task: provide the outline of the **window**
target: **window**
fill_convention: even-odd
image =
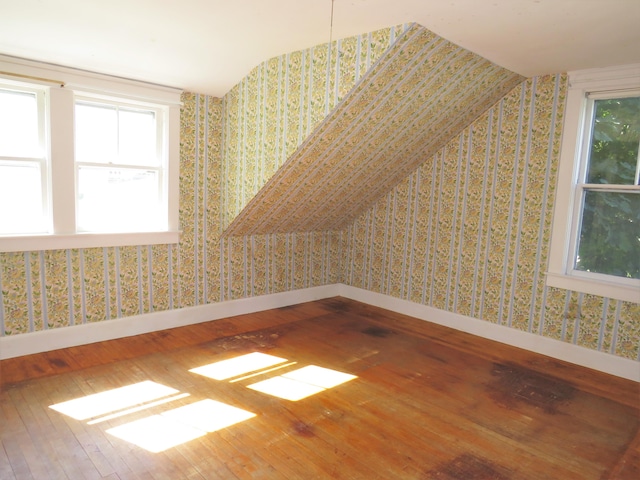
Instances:
[[[104,103],[80,99],[75,102],[75,137],[77,230],[83,232],[115,232],[160,231],[166,229],[166,215],[162,214],[162,205],[165,171],[162,155],[161,113],[157,110],[114,103]]]
[[[640,65],[618,68],[570,73],[570,87],[568,95],[563,144],[561,154],[548,279],[548,285],[629,301],[640,302]]]
[[[22,87],[16,84],[0,85],[0,235],[23,233],[41,233],[47,231],[47,159],[45,155],[44,122],[44,90]]]
[[[174,89],[0,56],[0,221],[0,251],[15,251],[170,243],[178,242],[179,112],[180,92]]]

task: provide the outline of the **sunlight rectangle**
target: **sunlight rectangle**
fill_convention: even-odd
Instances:
[[[138,446],[153,453],[157,453],[187,442],[196,438],[206,435],[206,431],[175,421],[162,415],[155,415],[106,430],[110,434],[123,440]]]
[[[248,388],[274,396],[288,400],[295,401],[305,398],[325,390],[324,388],[287,378],[283,376],[279,376],[247,386]]]
[[[138,383],[82,397],[49,406],[50,408],[78,420],[83,420],[111,413],[123,409],[179,393],[179,391],[169,387],[150,381],[145,381]]]
[[[286,378],[314,385],[328,389],[329,389],[358,377],[352,375],[334,370],[313,365],[310,365],[281,375]]]
[[[100,423],[131,414],[146,409],[154,407],[175,401],[181,399],[188,397],[191,394],[185,393],[167,397],[153,402],[141,405],[127,409],[118,411],[115,413],[95,418],[92,420],[87,422],[88,425],[92,425]]]
[[[265,368],[287,361],[286,359],[258,352],[248,354],[217,362],[188,370],[191,372],[198,374],[217,380],[223,380],[234,377]]]
[[[209,399],[206,399],[201,401],[162,413],[162,416],[181,423],[209,432],[213,432],[257,416],[255,414],[239,408]]]
[[[254,413],[209,399],[200,401],[125,424],[106,430],[110,434],[154,453],[160,452],[213,432],[255,417]]]

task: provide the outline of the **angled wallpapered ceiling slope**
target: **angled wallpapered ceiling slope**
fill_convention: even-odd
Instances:
[[[403,34],[301,145],[227,227],[223,236],[313,231],[339,230],[345,227],[437,151],[524,79],[520,76],[447,41],[418,25],[414,25]]]

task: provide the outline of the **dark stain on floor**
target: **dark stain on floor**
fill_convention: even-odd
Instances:
[[[69,366],[67,362],[62,359],[54,357],[49,359],[49,363],[56,367],[61,368],[67,367]]]
[[[360,331],[367,335],[380,338],[385,338],[394,333],[392,330],[387,329],[380,327],[375,326],[371,326]]]
[[[424,479],[465,480],[508,480],[509,478],[506,468],[495,464],[486,459],[478,457],[472,454],[465,453],[448,462],[442,464],[425,474]]]
[[[276,347],[279,339],[282,335],[281,331],[269,329],[267,330],[253,331],[218,339],[208,344],[215,348],[220,348],[224,350],[254,350],[259,351],[272,349]]]
[[[316,435],[313,431],[313,427],[301,421],[296,421],[292,423],[292,429],[295,434],[299,436],[308,438],[313,437]]]
[[[560,407],[569,403],[575,394],[576,390],[570,383],[514,364],[493,364],[491,374],[494,378],[488,385],[491,397],[499,404],[507,408],[514,408],[519,404],[524,403],[540,409],[549,414],[557,414]]]

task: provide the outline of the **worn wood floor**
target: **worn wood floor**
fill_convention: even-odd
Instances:
[[[640,479],[639,384],[499,344],[342,298],[335,298],[128,338],[0,361],[0,478],[5,479],[277,479],[343,478],[348,479]],[[311,364],[357,377],[333,387],[312,379],[304,381],[326,389],[295,402],[247,387],[264,380],[290,378],[294,371]],[[127,409],[110,397],[111,417],[106,410],[72,417],[81,410],[76,404],[65,414],[49,406],[150,381],[172,389],[176,393]],[[181,442],[179,433],[165,434],[166,423],[152,424],[150,419],[170,419],[178,407],[212,404],[211,399],[256,415],[219,430],[209,424],[218,413],[197,410],[198,438]],[[250,373],[217,380],[188,370],[254,352],[280,357],[288,361]],[[152,451],[131,432],[135,424],[165,446]]]

